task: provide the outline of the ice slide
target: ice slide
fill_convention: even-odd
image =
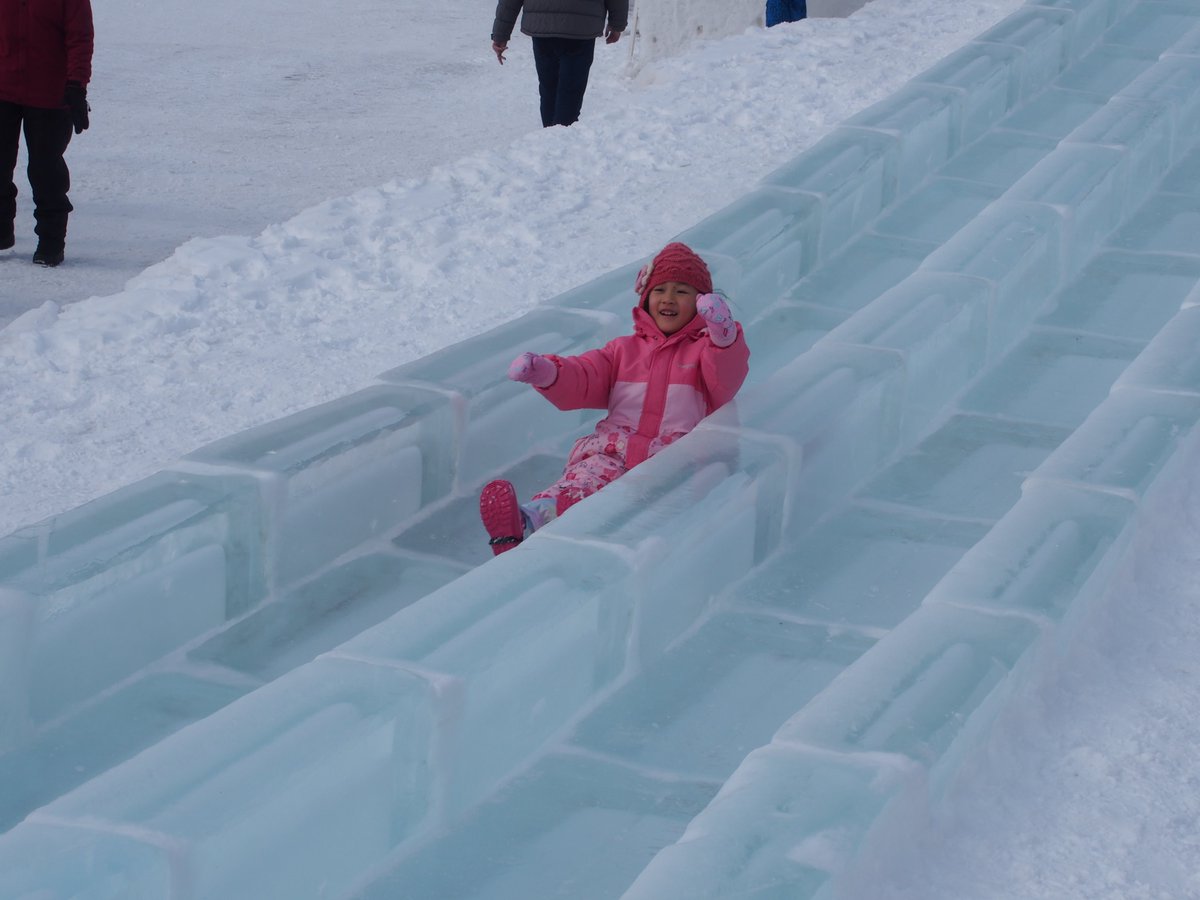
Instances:
[[[734,296],[754,352],[752,380],[735,404],[511,553],[489,560],[474,506],[479,485],[501,473],[528,490],[555,475],[569,442],[591,419],[564,415],[502,375],[518,350],[577,351],[625,330],[635,264],[560,296],[521,320],[381,376],[375,387],[202,448],[169,470],[0,543],[0,897],[44,900],[390,898],[633,900],[833,897],[900,840],[910,812],[935,803],[999,720],[1137,558],[1146,508],[1169,502],[1175,474],[1200,453],[1200,6],[1190,0],[1048,0],[1027,6],[773,174],[759,189],[681,236],[715,262],[716,280]]]

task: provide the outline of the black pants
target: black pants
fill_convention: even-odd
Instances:
[[[594,55],[595,39],[544,38],[534,37],[532,41],[535,65],[539,81],[541,119],[544,127],[556,125],[568,126],[578,120]]]
[[[23,128],[28,156],[27,172],[35,208],[36,233],[42,243],[61,247],[65,242],[68,215],[73,209],[68,197],[70,177],[64,155],[73,133],[69,110],[36,108],[0,101],[0,231],[15,219],[17,190],[14,178],[18,155],[19,138]]]

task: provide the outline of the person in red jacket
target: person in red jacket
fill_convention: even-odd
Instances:
[[[592,433],[575,442],[562,477],[522,506],[511,483],[500,479],[487,484],[480,495],[480,513],[495,555],[513,548],[531,533],[695,428],[699,421],[734,398],[748,374],[749,351],[740,326],[733,318],[724,297],[714,292],[706,263],[685,244],[669,243],[639,274],[634,287],[641,301],[633,310],[634,334],[616,338],[603,347],[570,357],[524,353],[511,363],[508,378],[530,384],[561,410],[603,408],[609,411]]]
[[[64,155],[73,133],[80,134],[90,126],[86,90],[90,79],[94,39],[93,18],[89,0],[0,0],[0,250],[14,247],[17,187],[14,180],[20,136],[23,129],[28,157],[27,171],[35,209],[36,233],[39,240],[32,262],[44,266],[55,266],[63,262],[68,215],[73,209],[68,197],[70,178]]]

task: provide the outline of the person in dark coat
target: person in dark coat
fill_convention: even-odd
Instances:
[[[518,15],[524,10],[521,16],[521,32],[531,36],[539,86],[541,118],[544,128],[556,125],[569,126],[579,118],[594,53],[595,39],[604,35],[607,44],[615,43],[628,25],[629,0],[499,0],[492,31],[492,49],[501,64]]]
[[[807,18],[806,5],[806,0],[766,0],[766,26],[770,27],[785,22],[793,22]]]
[[[73,132],[78,135],[90,125],[86,90],[90,79],[94,39],[93,18],[89,0],[0,0],[0,250],[14,247],[17,187],[14,180],[20,136],[24,131],[28,161],[27,171],[35,209],[35,231],[39,239],[32,262],[45,266],[55,266],[63,261],[68,217],[73,208],[69,200],[70,175],[64,156]]]

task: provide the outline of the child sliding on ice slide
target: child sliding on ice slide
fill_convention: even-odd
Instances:
[[[749,351],[739,324],[733,320],[725,300],[713,291],[709,269],[702,259],[683,243],[670,243],[639,273],[634,287],[641,301],[633,310],[634,333],[614,339],[603,347],[569,358],[525,352],[510,365],[508,378],[531,385],[561,410],[593,408],[609,410],[592,433],[576,441],[561,478],[520,505],[513,484],[504,480],[491,481],[480,494],[480,513],[495,555],[513,548],[533,532],[693,429],[700,420],[734,398],[748,372]]]

